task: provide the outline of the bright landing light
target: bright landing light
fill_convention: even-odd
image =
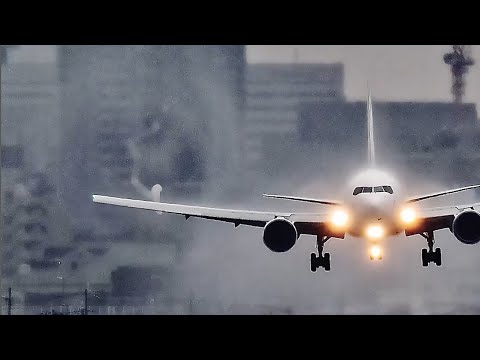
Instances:
[[[345,211],[341,210],[338,210],[333,213],[331,220],[333,224],[334,225],[338,227],[344,227],[347,223],[348,219],[348,215]]]
[[[404,223],[409,224],[413,223],[414,222],[416,218],[416,214],[414,210],[410,208],[405,208],[407,209],[403,209],[401,213],[401,218]]]
[[[372,225],[368,227],[366,233],[369,238],[374,239],[378,239],[382,238],[384,234],[384,230],[382,226],[380,225]]]
[[[373,259],[377,259],[381,258],[382,253],[381,248],[377,245],[375,245],[370,248],[370,257]]]

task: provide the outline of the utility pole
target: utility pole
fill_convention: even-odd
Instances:
[[[193,291],[190,292],[189,303],[189,315],[193,315],[194,313],[194,305],[193,300],[194,302],[194,296]]]
[[[64,276],[57,276],[57,279],[62,280],[62,305],[65,305],[65,289]]]
[[[88,291],[89,290],[85,289],[84,294],[84,315],[88,315]]]
[[[12,300],[11,299],[11,287],[9,287],[8,294],[8,315],[11,315]]]

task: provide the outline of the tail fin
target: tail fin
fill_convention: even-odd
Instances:
[[[375,163],[375,142],[374,133],[373,114],[372,99],[370,90],[369,88],[368,93],[367,113],[368,123],[368,161],[369,165],[374,165]]]

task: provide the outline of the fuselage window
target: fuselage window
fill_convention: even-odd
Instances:
[[[394,192],[391,186],[383,186],[383,187],[385,191],[386,192],[390,194],[393,194]]]
[[[362,194],[363,188],[364,187],[359,187],[355,188],[355,189],[353,193],[354,196],[359,195],[361,192]]]
[[[363,192],[366,193],[371,193],[373,192],[373,188],[371,187],[364,187]]]
[[[374,192],[377,193],[384,192],[384,190],[382,186],[378,186],[374,188]]]

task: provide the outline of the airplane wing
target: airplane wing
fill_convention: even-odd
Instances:
[[[97,195],[93,195],[93,201],[96,203],[138,209],[153,211],[159,213],[167,213],[185,216],[187,220],[191,217],[221,221],[234,224],[235,226],[244,225],[256,227],[263,227],[270,221],[278,217],[282,217],[291,221],[296,225],[299,234],[322,235],[344,238],[344,234],[333,234],[327,227],[328,213],[288,213],[255,211],[226,209],[164,203],[120,198]]]
[[[426,194],[414,197],[411,198],[406,201],[408,203],[412,203],[428,199],[455,193],[462,192],[468,190],[480,188],[480,185],[474,185],[470,186],[454,189],[428,194]]]
[[[341,203],[337,201],[327,200],[315,199],[311,198],[299,197],[280,195],[277,195],[263,194],[263,197],[268,198],[277,199],[281,199],[297,201],[313,203],[321,204],[326,205],[332,205],[337,206],[341,205]]]
[[[480,203],[474,203],[472,204],[458,205],[430,208],[425,208],[417,210],[417,220],[414,225],[405,230],[407,236],[419,234],[432,231],[451,228],[456,215],[465,210],[470,209],[480,211]]]

